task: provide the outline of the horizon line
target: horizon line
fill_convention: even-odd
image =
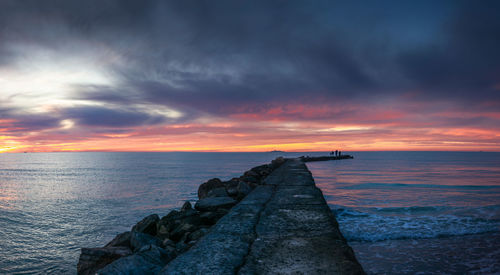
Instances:
[[[84,150],[80,151],[76,150],[62,150],[58,151],[36,151],[14,152],[10,151],[0,152],[0,154],[13,154],[36,153],[321,153],[330,152],[333,150],[315,151],[286,151],[282,150],[260,151],[211,151],[207,150],[203,151],[195,151],[197,150],[189,151],[176,150],[166,151],[137,151],[131,150],[127,151],[125,150],[121,151],[105,150]],[[351,152],[471,152],[496,153],[500,153],[500,151],[482,150],[351,150],[338,150],[346,153]]]

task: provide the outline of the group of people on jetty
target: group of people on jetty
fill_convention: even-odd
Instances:
[[[333,156],[338,157],[336,156],[341,156],[342,154],[342,152],[338,150],[337,150],[330,152],[330,155]]]

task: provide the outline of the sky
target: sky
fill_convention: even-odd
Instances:
[[[415,150],[500,151],[500,5],[499,1],[274,1],[199,1],[47,0],[0,0],[0,152],[107,151],[314,151]]]

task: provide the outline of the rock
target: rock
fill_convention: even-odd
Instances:
[[[161,239],[168,239],[170,235],[170,230],[168,226],[168,225],[163,224],[159,224],[158,226],[156,238],[157,237]]]
[[[174,229],[170,235],[170,238],[175,241],[180,240],[184,234],[195,231],[197,228],[197,227],[191,224],[183,224]]]
[[[223,181],[225,188],[226,186],[226,190],[227,189],[231,187],[236,187],[238,183],[241,180],[238,178],[232,178],[231,180],[224,182]]]
[[[231,209],[220,208],[218,209],[217,209],[216,213],[222,217],[227,214],[230,210]]]
[[[244,174],[244,176],[251,177],[259,178],[260,176],[260,174],[255,171],[251,170],[247,171]]]
[[[190,246],[186,243],[187,237],[189,233],[186,233],[176,244],[176,252],[179,254],[184,252],[189,249]]]
[[[237,197],[240,201],[242,199],[252,191],[252,188],[245,182],[240,182],[237,187],[238,193]]]
[[[219,179],[218,178],[214,178],[200,185],[198,189],[198,197],[199,199],[203,199],[207,197],[209,191],[216,188],[223,187],[224,187],[224,183]]]
[[[216,223],[221,216],[217,212],[207,211],[209,212],[204,212],[200,214],[200,217],[203,224],[208,225],[212,225]]]
[[[176,253],[180,254],[188,250],[189,246],[189,245],[183,242],[180,242],[176,244]]]
[[[77,266],[77,273],[80,275],[94,274],[97,270],[118,259],[125,256],[131,255],[132,251],[127,247],[104,247],[102,248],[82,248],[81,252]]]
[[[202,223],[199,212],[193,209],[187,209],[189,210],[178,212],[173,213],[175,214],[170,214],[162,218],[158,224],[158,231],[157,238],[164,239],[168,238],[176,241],[187,231],[191,232],[196,230],[195,226],[196,227],[200,226]],[[192,225],[193,227],[188,226],[186,224]]]
[[[118,235],[115,236],[115,238],[107,244],[106,243],[105,247],[130,247],[130,244],[131,232],[129,231],[118,234]]]
[[[185,202],[181,208],[181,212],[185,212],[185,211],[193,209],[192,208],[192,206],[190,202],[189,201],[185,201]]]
[[[161,218],[161,221],[171,219],[176,216],[180,214],[180,212],[176,210],[173,210],[168,213],[168,214]]]
[[[272,169],[268,166],[270,165],[265,164],[263,165],[262,165],[252,168],[251,171],[253,171],[259,175],[260,177],[264,177],[268,175],[272,172]]]
[[[150,247],[145,247],[139,252],[135,254],[119,259],[99,270],[98,269],[98,274],[138,274],[157,274],[161,269],[164,266],[171,260],[175,258],[175,254],[169,252],[163,249],[153,245],[148,246]]]
[[[164,241],[163,239],[162,246],[166,248],[166,247],[170,246],[171,247],[175,247],[175,242],[170,239],[165,239]]]
[[[130,243],[133,250],[137,251],[141,248],[146,245],[150,245],[161,246],[162,242],[159,238],[152,236],[148,234],[137,232],[132,232],[131,235]]]
[[[208,192],[207,197],[227,197],[228,195],[228,194],[225,187],[218,187],[213,189]]]
[[[177,244],[176,245],[180,243],[187,243],[187,237],[190,233],[191,232],[186,232],[181,238]]]
[[[282,165],[284,162],[285,164],[286,159],[283,158],[283,157],[279,157],[277,158],[271,162],[270,167],[272,170],[276,169]]]
[[[237,186],[240,180],[239,178],[234,178],[229,181],[225,182],[224,182],[226,189],[227,195],[231,196],[232,197],[236,197],[237,195]]]
[[[172,218],[177,220],[179,219],[183,219],[192,216],[199,215],[199,212],[197,210],[193,209],[189,209],[179,213],[178,215],[172,216]]]
[[[248,183],[253,183],[258,184],[260,183],[260,179],[257,177],[252,176],[248,175],[243,175],[245,176],[240,177],[240,180]]]
[[[176,247],[174,242],[174,246],[169,246],[171,245],[166,246],[164,249],[169,255],[173,255],[174,258],[177,254],[178,254],[176,248]]]
[[[200,229],[191,233],[187,236],[187,242],[196,241],[202,237],[210,231],[208,228],[200,228]]]
[[[212,198],[207,198],[199,200],[195,205],[195,208],[200,211],[211,211],[215,210],[219,208],[230,208],[235,205],[237,201],[229,197],[210,197]]]
[[[197,210],[192,209],[188,209],[180,212],[173,210],[169,214],[165,216],[158,222],[157,227],[157,237],[162,239],[169,238],[171,231],[182,223],[182,220],[192,216],[200,216]]]
[[[153,214],[146,217],[135,225],[136,226],[133,226],[131,231],[133,232],[137,232],[149,234],[154,236],[157,232],[157,222],[160,220],[157,214]]]
[[[202,221],[199,215],[192,215],[194,216],[187,217],[181,220],[180,219],[180,224],[174,229],[170,232],[170,234],[169,238],[175,241],[179,240],[184,234],[191,232],[196,231],[202,223]]]
[[[229,212],[229,210],[228,209],[220,208],[215,211],[212,211],[202,212],[200,215],[201,220],[203,225],[207,225],[210,226],[216,224],[219,219]]]
[[[236,197],[238,194],[237,184],[236,186],[232,186],[227,188],[227,194],[232,197]]]

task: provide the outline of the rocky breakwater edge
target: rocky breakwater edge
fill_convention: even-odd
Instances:
[[[181,254],[189,250],[201,238],[209,232],[211,227],[216,224],[218,220],[228,213],[230,209],[258,186],[264,184],[264,179],[287,160],[280,157],[268,164],[257,166],[245,172],[242,176],[226,181],[222,181],[217,178],[211,179],[199,186],[198,193],[198,200],[193,208],[190,202],[186,201],[180,211],[174,210],[161,218],[156,214],[149,215],[132,227],[130,231],[121,233],[103,247],[95,248],[82,248],[77,267],[77,273],[82,275],[93,274],[156,274],[167,264]]]

